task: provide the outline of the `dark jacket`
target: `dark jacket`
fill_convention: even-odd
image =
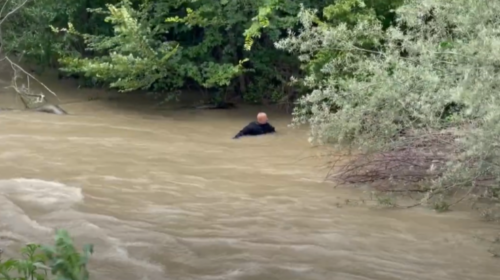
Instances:
[[[268,123],[264,124],[260,124],[256,122],[251,122],[246,126],[236,135],[235,135],[233,139],[236,139],[243,136],[253,136],[265,134],[272,133],[276,132],[274,127]]]

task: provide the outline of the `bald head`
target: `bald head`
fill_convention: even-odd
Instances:
[[[268,122],[268,118],[266,113],[262,112],[260,112],[259,114],[258,112],[257,118],[257,122],[260,124],[266,124]]]

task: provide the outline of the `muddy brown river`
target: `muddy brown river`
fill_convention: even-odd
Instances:
[[[290,116],[267,109],[271,122],[280,133],[274,135],[236,140],[230,139],[241,127],[253,119],[260,108],[254,107],[225,111],[153,110],[150,104],[105,99],[88,101],[88,96],[108,96],[106,91],[77,90],[74,86],[53,81],[50,85],[58,93],[62,102],[75,102],[61,106],[73,115],[63,116],[17,111],[0,113],[0,245],[10,255],[25,242],[52,242],[54,228],[67,228],[78,244],[93,243],[97,247],[91,263],[92,279],[129,280],[149,279],[196,280],[362,280],[430,279],[435,280],[500,279],[500,260],[492,258],[487,251],[489,244],[477,240],[476,236],[493,236],[499,229],[498,225],[482,222],[473,214],[466,212],[435,213],[427,209],[390,210],[364,206],[338,206],[348,199],[354,200],[367,195],[358,190],[338,189],[323,181],[325,175],[324,160],[317,157],[321,152],[308,144],[305,130],[287,128]],[[1,104],[15,105],[12,94],[6,89],[0,96]]]

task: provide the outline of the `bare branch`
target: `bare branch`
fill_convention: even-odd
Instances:
[[[31,74],[29,73],[16,63],[6,54],[4,54],[4,57],[0,59],[0,62],[7,61],[10,65],[14,73],[11,84],[9,87],[15,90],[15,91],[20,97],[26,108],[30,107],[32,103],[42,103],[46,102],[44,93],[32,93],[30,86],[30,79],[32,79],[38,83],[44,88],[51,94],[57,98],[57,94]],[[4,46],[2,28],[3,23],[12,15],[14,14],[22,8],[27,4],[29,0],[25,0],[2,17],[3,13],[10,2],[10,0],[6,0],[2,6],[0,10],[0,53],[1,55]],[[22,72],[27,78],[27,87],[23,84],[20,88],[17,84],[17,80],[19,76],[18,72]],[[32,100],[28,103],[26,99]]]
[[[31,78],[37,82],[45,88],[48,92],[57,97],[57,94],[54,92],[43,83],[40,81],[35,77],[29,73],[20,66],[12,61],[7,55],[5,58],[11,65],[13,69],[16,68],[25,74],[30,78]]]
[[[13,14],[26,5],[29,0],[24,0],[24,2],[19,5],[5,15],[0,21],[0,27],[7,19],[7,18]],[[8,1],[6,1],[6,2],[2,8],[2,12],[6,5]],[[1,16],[1,12],[0,14]]]

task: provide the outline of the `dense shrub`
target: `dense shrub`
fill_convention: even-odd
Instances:
[[[399,176],[399,187],[404,182],[424,181],[431,198],[436,194],[467,188],[467,193],[497,199],[499,194],[500,159],[499,155],[500,123],[500,101],[498,92],[500,80],[500,2],[485,0],[409,0],[396,11],[397,24],[387,29],[369,13],[352,24],[320,22],[314,10],[303,9],[300,14],[302,30],[276,43],[277,47],[298,55],[304,65],[314,67],[319,59],[323,59],[319,71],[310,71],[305,80],[314,90],[299,101],[294,113],[294,124],[308,123],[311,127],[311,142],[328,143],[340,148],[350,147],[357,159],[343,168],[351,174],[338,173],[353,182],[358,180],[397,179],[404,168],[409,176]],[[325,58],[325,54],[336,53]]]

